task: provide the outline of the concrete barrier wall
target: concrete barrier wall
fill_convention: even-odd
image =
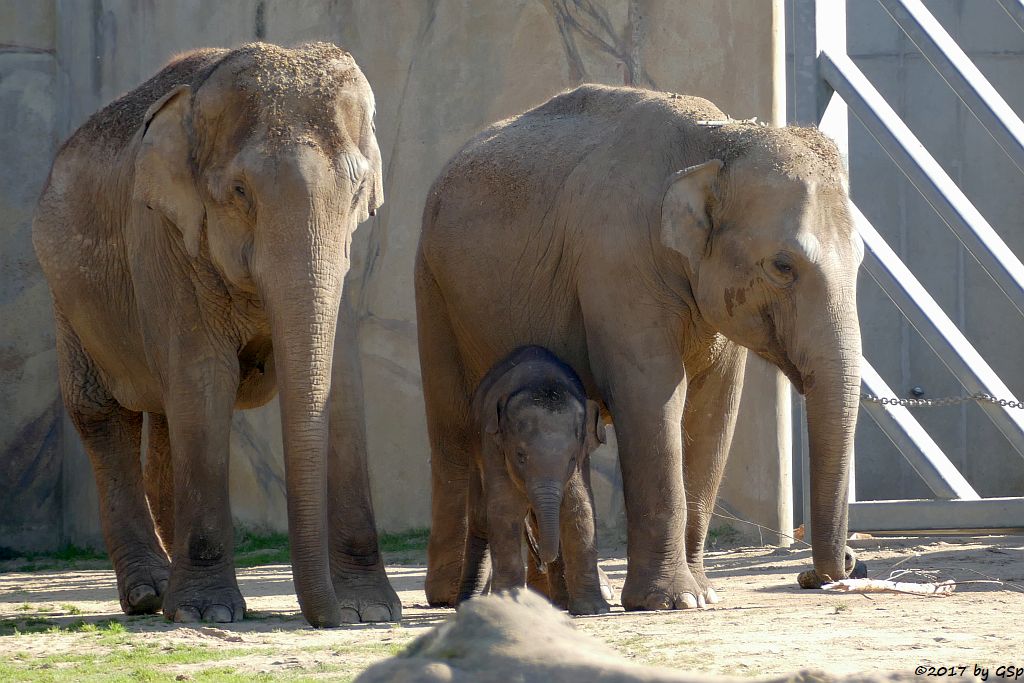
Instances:
[[[778,55],[781,3],[736,0],[468,1],[288,0],[154,3],[131,0],[62,1],[14,0],[0,17],[0,43],[26,47],[0,48],[0,131],[5,156],[17,159],[0,170],[0,222],[4,237],[0,298],[4,322],[0,366],[0,478],[4,507],[0,514],[0,545],[49,547],[60,541],[95,542],[99,537],[91,472],[73,431],[63,424],[57,394],[50,315],[45,287],[31,254],[29,216],[57,143],[102,105],[147,78],[175,53],[199,46],[234,45],[258,39],[289,45],[312,40],[335,41],[353,53],[372,84],[377,98],[377,131],[386,169],[384,209],[357,231],[354,266],[346,287],[359,314],[372,481],[378,522],[386,530],[428,525],[428,455],[415,336],[412,266],[426,190],[445,161],[463,142],[488,124],[539,103],[563,89],[585,81],[642,86],[706,96],[737,118],[780,119],[782,79]],[[237,518],[245,524],[283,529],[285,522],[280,436],[275,403],[262,409],[236,415],[232,447],[232,504]],[[737,499],[777,498],[755,463],[778,470],[779,453],[788,443],[777,425],[776,403],[786,416],[785,388],[775,371],[759,365],[747,391],[759,419],[744,420],[733,488]],[[596,458],[596,485],[605,534],[618,534],[622,517],[617,464],[611,447]]]
[[[852,196],[869,219],[1017,397],[1024,397],[1024,368],[1021,340],[1024,336],[1024,320],[855,117],[850,116],[850,161]],[[848,30],[850,55],[1018,257],[1024,259],[1024,178],[974,117],[877,2],[849,2]],[[859,294],[865,354],[900,397],[909,397],[914,386],[923,388],[925,398],[962,395],[963,389],[882,291],[867,277],[862,275]],[[1024,463],[976,404],[958,407],[915,410],[919,420],[981,496],[1024,496]],[[929,0],[926,5],[1018,115],[1024,117],[1024,35],[994,0]],[[864,499],[931,497],[930,491],[868,417],[858,433],[857,494]]]

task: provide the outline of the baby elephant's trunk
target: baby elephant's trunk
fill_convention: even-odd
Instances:
[[[560,542],[559,533],[559,516],[563,493],[562,487],[556,483],[542,483],[531,487],[529,496],[531,505],[536,517],[538,528],[538,549],[541,562],[546,564],[555,561],[558,555]]]

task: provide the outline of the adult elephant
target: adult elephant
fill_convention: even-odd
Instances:
[[[431,604],[450,604],[456,595],[465,527],[464,496],[469,444],[467,396],[487,368],[514,348],[528,344],[543,345],[570,364],[613,419],[618,440],[628,524],[628,573],[621,597],[625,609],[669,609],[701,606],[718,600],[703,571],[703,545],[735,425],[747,347],[779,367],[806,397],[812,469],[811,484],[814,568],[821,577],[846,577],[847,481],[858,407],[860,340],[854,289],[862,249],[850,216],[845,174],[835,145],[815,129],[735,123],[707,100],[635,89],[585,85],[483,131],[456,154],[434,184],[426,204],[416,267],[419,344],[432,456],[433,502],[426,591]]]
[[[263,405],[280,389],[289,526],[294,580],[303,615],[316,627],[348,622],[398,620],[401,608],[380,561],[366,469],[360,378],[349,313],[341,304],[352,232],[382,204],[381,160],[373,129],[374,96],[352,56],[332,44],[311,44],[292,50],[254,43],[234,50],[202,50],[179,56],[148,81],[91,117],[61,148],[38,206],[33,235],[36,251],[53,293],[60,379],[64,402],[92,461],[99,492],[103,533],[117,576],[122,608],[128,613],[162,611],[176,621],[238,621],[246,609],[236,583],[228,489],[228,451],[232,409]],[[159,542],[144,493],[139,447],[143,412],[150,415],[149,452],[153,509],[173,562]]]

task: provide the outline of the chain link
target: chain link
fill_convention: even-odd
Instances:
[[[931,399],[923,398],[918,399],[914,398],[881,397],[866,393],[861,394],[862,401],[887,405],[896,405],[906,407],[941,407],[958,405],[973,401],[991,403],[1005,408],[1024,409],[1024,401],[1000,399],[983,392],[978,392],[972,395],[962,396],[955,396]]]

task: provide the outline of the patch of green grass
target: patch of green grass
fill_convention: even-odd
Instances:
[[[19,611],[28,611],[33,609],[31,605],[29,603],[25,603],[16,608]]]
[[[837,603],[833,603],[833,614],[837,615],[850,610],[850,605],[842,601]]]
[[[116,682],[143,681],[174,681],[174,673],[167,671],[167,667],[222,661],[244,657],[260,650],[240,648],[225,649],[190,646],[163,646],[153,643],[133,643],[131,647],[117,649],[105,654],[75,654],[67,653],[23,660],[0,661],[0,680],[27,680],[60,683],[75,681],[112,681]],[[237,673],[231,666],[206,667],[190,675],[192,680],[209,681],[229,681],[270,680],[270,676]]]
[[[286,533],[264,532],[248,529],[237,529],[235,536],[235,563],[238,568],[275,564],[289,564],[291,560],[289,541]],[[429,533],[428,529],[420,528],[394,534],[382,534],[379,538],[380,549],[383,553],[398,554],[421,553],[425,551]]]
[[[735,528],[728,524],[724,524],[710,529],[706,537],[705,548],[710,549],[715,549],[721,547],[728,547],[734,545],[739,542],[741,538],[740,534]]]
[[[264,532],[248,529],[237,529],[235,533],[235,565],[240,568],[274,564],[290,564],[290,552],[287,534],[274,532]]]
[[[60,606],[65,612],[71,615],[79,615],[84,612],[77,606],[73,604],[69,603],[65,603]]]
[[[381,551],[390,553],[414,551],[420,551],[426,549],[429,533],[429,529],[425,528],[418,528],[395,534],[381,534],[379,541]]]
[[[37,553],[18,553],[6,548],[4,553],[0,553],[0,559],[4,564],[0,566],[0,571],[29,572],[74,568],[85,564],[91,568],[96,566],[111,567],[105,552],[72,544],[68,544],[53,552]]]

